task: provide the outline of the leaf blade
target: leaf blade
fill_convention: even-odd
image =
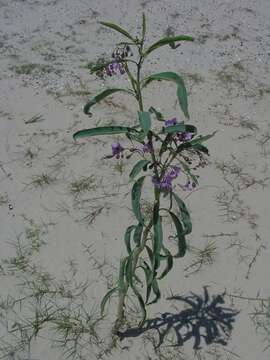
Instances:
[[[120,33],[128,38],[134,43],[136,43],[136,41],[126,30],[122,28],[118,25],[114,24],[115,23],[105,22],[101,21],[100,24],[102,24],[102,25],[110,28]]]
[[[141,176],[134,184],[131,193],[132,208],[135,216],[138,221],[143,224],[144,222],[141,211],[140,204],[141,193],[144,179],[145,179],[145,176]]]
[[[137,176],[144,167],[151,162],[151,161],[143,159],[144,160],[139,160],[134,166],[132,170],[129,175],[130,178],[133,179]]]
[[[80,138],[103,135],[110,135],[123,133],[136,132],[136,130],[129,127],[121,126],[106,126],[102,127],[99,127],[81,130],[78,131],[73,134],[73,139],[76,140]]]
[[[170,211],[169,212],[175,225],[178,239],[178,253],[175,255],[174,256],[175,258],[179,257],[183,257],[185,255],[187,246],[186,245],[185,237],[183,228],[181,223],[175,214]]]
[[[159,48],[160,47],[167,45],[174,45],[175,42],[180,41],[194,41],[194,38],[190,36],[186,35],[180,35],[176,36],[173,36],[165,37],[159,40],[153,44],[146,50],[145,55],[146,56],[150,54],[153,51]]]

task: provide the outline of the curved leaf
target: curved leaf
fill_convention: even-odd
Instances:
[[[124,257],[126,258],[121,259],[120,264],[119,273],[118,286],[119,290],[122,290],[125,286],[125,269],[126,263],[128,259],[128,257]]]
[[[151,269],[148,264],[144,261],[143,262],[144,265],[139,266],[144,270],[146,280],[147,290],[146,295],[146,299],[145,304],[147,304],[150,296],[152,287],[153,273]]]
[[[133,254],[132,252],[129,256],[127,261],[126,264],[125,274],[127,283],[131,285],[132,285],[133,281],[132,282],[133,278],[132,267],[133,258]]]
[[[142,296],[141,295],[135,286],[134,285],[132,286],[131,287],[138,299],[142,314],[142,319],[139,324],[139,327],[141,327],[144,323],[147,315],[145,307],[145,303]]]
[[[163,272],[161,274],[158,278],[159,279],[161,279],[165,277],[169,272],[172,269],[173,265],[173,257],[168,249],[163,246],[163,248],[162,246],[164,253],[165,251],[165,257],[167,260],[167,265]]]
[[[141,212],[140,203],[141,194],[143,182],[145,178],[145,176],[144,176],[140,178],[134,183],[131,194],[132,206],[133,211],[138,221],[143,224],[144,222]]]
[[[176,228],[178,240],[178,253],[173,257],[182,257],[185,255],[186,251],[186,243],[185,239],[184,230],[181,223],[175,214],[169,211],[173,221]]]
[[[142,39],[144,40],[146,32],[146,20],[145,13],[143,13],[142,16]]]
[[[115,24],[107,22],[103,22],[101,21],[100,23],[105,26],[110,28],[120,33],[128,38],[134,43],[136,43],[136,40],[125,30],[119,26]]]
[[[150,113],[146,111],[139,111],[138,113],[139,117],[139,121],[142,129],[144,132],[146,136],[148,132],[151,128],[151,122]]]
[[[177,35],[179,36],[175,36],[165,37],[161,39],[153,44],[146,50],[145,55],[146,56],[150,54],[153,51],[162,46],[167,45],[173,45],[174,47],[174,43],[178,41],[194,41],[194,38],[190,36],[184,35]]]
[[[189,212],[185,204],[178,196],[178,195],[173,192],[172,193],[172,194],[178,206],[180,211],[180,215],[185,228],[184,231],[185,235],[190,234],[192,231],[192,224]]]
[[[152,289],[153,291],[156,296],[152,301],[148,303],[148,305],[156,303],[159,299],[160,299],[161,295],[158,284],[157,279],[154,278],[151,285],[152,285]]]
[[[85,114],[90,114],[89,110],[90,110],[91,107],[105,98],[111,95],[116,92],[123,92],[134,95],[133,94],[131,90],[130,90],[119,88],[114,88],[110,89],[107,89],[103,91],[94,97],[85,105],[83,110]]]
[[[130,243],[131,239],[131,232],[137,227],[134,225],[132,225],[128,227],[125,233],[124,239],[128,253],[129,255],[131,252],[131,247]]]
[[[199,136],[189,142],[193,145],[197,144],[201,144],[201,143],[208,140],[214,136],[217,132],[217,130],[216,130],[211,134],[210,134],[203,136]]]
[[[143,230],[143,225],[144,224],[140,223],[136,226],[134,233],[133,239],[136,244],[139,245],[140,243],[141,238]]]
[[[171,72],[164,72],[162,73],[154,74],[150,76],[143,80],[143,87],[147,86],[149,83],[155,80],[161,81],[162,80],[169,81],[173,81],[177,86],[177,94],[179,103],[182,110],[184,114],[188,119],[189,117],[188,108],[187,93],[185,85],[183,80],[178,74]]]
[[[134,166],[132,170],[129,175],[129,176],[131,179],[135,178],[146,165],[152,161],[146,160],[142,159],[144,160],[139,160]]]
[[[73,139],[75,140],[79,138],[89,137],[92,136],[107,135],[118,134],[123,133],[136,132],[136,130],[129,127],[121,126],[105,126],[103,127],[97,127],[88,129],[80,130],[73,134]]]
[[[101,316],[105,315],[104,314],[105,306],[108,301],[112,295],[115,291],[118,291],[118,287],[117,287],[110,289],[105,295],[102,300],[101,303],[100,307],[101,309]]]

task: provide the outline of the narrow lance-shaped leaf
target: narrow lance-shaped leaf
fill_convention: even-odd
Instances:
[[[139,117],[139,121],[142,129],[144,132],[146,136],[148,132],[151,128],[151,122],[150,113],[146,111],[139,111],[138,113]]]
[[[217,132],[217,130],[216,130],[211,134],[210,134],[203,136],[199,136],[189,142],[193,145],[197,144],[201,144],[201,143],[206,141],[213,137]]]
[[[185,204],[178,196],[178,195],[173,192],[172,193],[172,194],[179,208],[182,221],[184,225],[185,233],[185,235],[190,234],[192,231],[192,224],[189,212]]]
[[[134,43],[136,43],[136,41],[126,30],[122,28],[118,25],[112,23],[106,22],[100,22],[101,24],[114,30],[120,33],[128,38]]]
[[[101,309],[101,316],[105,315],[104,314],[104,312],[106,304],[110,298],[113,294],[114,292],[118,291],[118,287],[116,287],[111,289],[105,294],[105,295],[102,300],[101,303],[100,307]]]
[[[146,160],[142,159],[144,160],[139,160],[135,165],[130,173],[129,177],[132,179],[136,177],[145,166],[151,162],[152,161]]]
[[[128,253],[129,255],[131,252],[131,243],[130,245],[131,239],[131,235],[132,231],[137,227],[134,225],[132,225],[128,227],[125,233],[124,239]]]
[[[152,301],[148,303],[148,305],[156,303],[160,298],[161,296],[157,280],[158,279],[154,278],[151,285],[152,285],[152,289],[153,291],[156,296]]]
[[[166,45],[170,45],[174,46],[175,42],[182,41],[194,41],[194,38],[190,36],[186,35],[177,35],[179,36],[175,36],[165,37],[161,39],[153,44],[146,50],[145,55],[146,56],[150,54],[153,51],[157,49],[162,46]]]
[[[146,29],[146,18],[144,12],[142,15],[142,37],[143,41],[145,39]]]
[[[134,95],[132,91],[130,90],[119,88],[114,88],[110,89],[107,89],[103,91],[94,97],[85,105],[83,110],[85,114],[90,114],[89,110],[90,110],[91,107],[105,98],[117,92],[123,92],[127,93],[131,95]]]
[[[186,251],[186,242],[184,232],[184,230],[181,223],[175,214],[171,212],[169,212],[171,216],[173,221],[176,228],[177,235],[178,241],[178,253],[173,257],[182,257],[185,255]]]
[[[136,130],[129,127],[121,126],[105,126],[103,127],[97,127],[88,129],[80,130],[73,134],[73,139],[76,140],[79,138],[83,138],[87,137],[103,135],[111,135],[123,133],[127,134],[128,133],[132,133],[130,132],[136,133]]]
[[[188,108],[187,93],[184,81],[178,74],[171,72],[165,72],[161,73],[150,75],[150,76],[143,80],[143,87],[144,87],[154,80],[160,81],[162,80],[175,82],[177,86],[177,95],[180,106],[184,114],[188,119],[189,117]]]
[[[145,175],[137,180],[133,186],[131,194],[132,206],[133,211],[138,221],[143,224],[144,222],[141,212],[140,201],[141,197],[141,193],[144,179],[145,179]]]
[[[135,244],[139,245],[140,243],[143,230],[143,225],[144,224],[140,223],[136,226],[134,233],[134,237],[133,237]]]
[[[125,285],[125,269],[126,263],[128,259],[126,256],[125,258],[121,259],[120,264],[119,273],[118,286],[119,290],[120,290],[124,289]]]
[[[165,277],[169,272],[172,269],[173,265],[173,257],[168,249],[163,246],[164,247],[162,247],[165,254],[165,257],[163,257],[167,260],[167,264],[164,270],[158,278],[159,279],[161,279]]]
[[[142,314],[142,319],[139,324],[139,326],[142,326],[144,323],[147,315],[144,301],[141,295],[137,289],[133,284],[131,287],[138,299]]]

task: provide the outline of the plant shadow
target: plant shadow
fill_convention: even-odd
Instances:
[[[203,286],[203,296],[192,293],[192,291],[190,296],[181,296],[173,295],[166,300],[178,300],[184,302],[189,307],[177,313],[166,312],[157,317],[152,319],[146,320],[143,326],[131,328],[123,332],[116,333],[122,341],[125,338],[139,336],[149,330],[156,330],[159,336],[159,340],[156,348],[160,347],[171,330],[175,330],[176,340],[173,346],[183,346],[186,341],[194,338],[193,350],[197,350],[201,349],[201,343],[203,338],[207,346],[213,343],[226,345],[232,331],[235,318],[239,311],[223,306],[225,294],[213,295],[210,298],[207,286]]]

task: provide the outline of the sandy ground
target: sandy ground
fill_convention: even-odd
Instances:
[[[32,334],[34,321],[56,307],[65,321],[83,327],[94,319],[102,296],[116,281],[120,257],[126,253],[122,235],[127,226],[133,223],[129,193],[131,186],[128,177],[133,162],[124,159],[121,165],[116,159],[102,160],[103,156],[110,153],[112,141],[119,138],[105,137],[74,142],[71,135],[81,128],[110,123],[133,124],[136,120],[136,105],[123,95],[117,95],[94,109],[94,115],[90,118],[83,114],[82,107],[91,96],[109,85],[126,85],[125,77],[102,80],[88,74],[86,64],[102,56],[110,55],[118,36],[99,25],[98,21],[113,21],[135,33],[139,30],[142,11],[147,15],[148,41],[152,43],[168,31],[195,36],[196,42],[184,44],[174,51],[165,47],[153,54],[144,70],[144,74],[170,70],[183,74],[189,93],[191,121],[203,135],[219,130],[209,142],[210,164],[200,171],[200,187],[189,195],[180,192],[190,210],[193,222],[193,232],[188,238],[190,250],[184,259],[179,259],[166,279],[161,282],[162,300],[149,308],[149,317],[153,318],[165,313],[178,314],[188,305],[181,301],[169,301],[165,298],[171,293],[186,296],[192,292],[203,298],[203,287],[207,285],[210,298],[223,293],[226,308],[237,311],[228,345],[201,342],[201,350],[193,351],[195,335],[181,346],[169,347],[168,339],[156,351],[153,346],[158,338],[156,330],[145,331],[142,335],[125,338],[116,349],[106,353],[110,325],[115,313],[115,300],[111,302],[106,318],[97,324],[97,337],[86,332],[79,338],[75,358],[86,359],[222,359],[269,360],[270,334],[261,326],[256,330],[256,319],[249,315],[257,309],[264,314],[267,301],[255,300],[270,298],[269,276],[270,148],[269,104],[270,9],[268,0],[204,0],[200,1],[112,0],[0,0],[0,208],[1,230],[1,356],[10,359],[66,359],[76,345],[68,336],[58,323],[58,332],[47,322],[36,338]],[[181,116],[174,97],[176,90],[164,84],[148,88],[145,103],[158,107],[170,117]],[[138,316],[138,304],[130,302],[130,323]],[[201,256],[194,250],[212,247],[212,251]],[[45,286],[47,294],[38,295]],[[168,338],[175,333],[172,329]]]

